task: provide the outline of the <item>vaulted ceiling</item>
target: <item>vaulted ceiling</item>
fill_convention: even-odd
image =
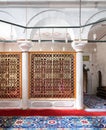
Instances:
[[[13,7],[20,8],[24,8],[28,7],[35,8],[79,8],[77,9],[82,8],[92,8],[90,9],[95,8],[106,9],[106,0],[0,0],[0,8],[15,8]],[[88,39],[91,40],[106,40],[106,22],[98,24],[97,24],[91,28],[90,32],[88,36]],[[60,41],[64,36],[65,38],[65,31],[61,32],[62,31],[58,32],[56,32],[58,31],[54,32],[54,36],[57,40],[59,37]],[[41,35],[43,38],[50,39],[52,38],[52,32],[50,31],[47,32],[47,29],[46,31],[41,33]],[[60,37],[58,36],[60,33]],[[68,39],[70,39],[69,37],[68,35]],[[37,39],[37,37],[34,38]]]

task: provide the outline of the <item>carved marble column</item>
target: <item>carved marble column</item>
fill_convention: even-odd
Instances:
[[[23,109],[27,109],[28,107],[28,53],[29,49],[33,46],[32,45],[30,41],[18,41],[18,44],[22,51],[22,107]]]
[[[85,43],[82,43],[74,42],[73,41],[72,46],[75,50],[76,52],[76,108],[79,109],[83,109],[83,49],[85,45]]]

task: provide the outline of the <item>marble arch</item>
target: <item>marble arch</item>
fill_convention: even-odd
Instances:
[[[104,18],[105,18],[106,14],[106,10],[102,10],[98,12],[93,14],[89,19],[88,17],[88,19],[85,23],[85,25],[90,24],[88,23],[96,22]],[[88,35],[90,30],[92,26],[91,24],[90,26],[84,27],[82,29],[82,38],[84,39],[88,39]]]
[[[37,26],[47,26],[49,23],[49,25],[58,26],[70,26],[70,23],[68,18],[64,12],[60,10],[45,10],[43,11],[42,11],[38,13],[31,18],[30,19],[27,23],[27,26],[34,26],[32,27]],[[74,34],[74,30],[71,28],[72,29],[68,29],[71,35],[71,39],[74,40],[75,38]],[[29,33],[29,37],[31,37],[33,30],[29,30],[28,33],[29,31],[28,35]],[[57,20],[56,19],[60,20],[64,23],[60,24],[62,23],[58,21],[58,23],[57,24],[53,22]]]

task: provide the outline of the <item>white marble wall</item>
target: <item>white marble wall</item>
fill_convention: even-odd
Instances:
[[[106,86],[106,43],[98,43],[97,48],[97,65],[98,71],[99,69],[102,73],[102,85],[105,86]]]
[[[78,26],[79,24],[79,9],[67,8],[51,9],[53,8],[29,8],[26,10],[25,8],[0,8],[0,19],[8,21],[21,25],[26,26],[26,23],[28,23],[27,27],[28,26],[39,26],[37,25],[45,26],[53,24],[54,26],[57,25],[62,25],[62,21],[64,21],[65,19],[66,25],[73,26]],[[106,73],[106,66],[105,68],[106,62],[105,55],[106,45],[104,44],[99,44],[97,45],[97,49],[95,52],[95,48],[92,44],[90,47],[88,45],[85,49],[85,53],[88,53],[91,57],[91,59],[87,65],[90,69],[89,74],[89,92],[96,93],[97,82],[97,71],[100,70],[102,71],[103,77],[103,85],[106,85],[106,76],[105,71]],[[33,43],[33,45],[30,51],[73,51],[70,44],[62,43],[54,44],[56,43]],[[95,20],[98,20],[105,17],[106,16],[106,12],[104,11],[100,13],[97,13],[102,9],[92,8],[92,10],[88,8],[87,9],[83,8],[82,11],[81,25],[82,24],[87,24],[85,23],[95,22]],[[25,29],[18,27],[14,27],[17,35],[16,40],[19,39],[26,39],[24,38],[30,39],[32,30],[31,29],[27,30],[27,36],[25,32],[26,32]],[[80,35],[82,38],[83,39],[87,39],[89,30],[91,26],[84,28],[83,27],[81,31],[82,31],[81,35],[79,34],[80,30],[75,28],[73,29],[72,30],[74,35],[74,39],[72,40],[79,39]],[[21,50],[17,44],[13,44],[7,43],[9,44],[4,43],[0,43],[0,51],[21,51]],[[52,102],[50,105],[54,106],[52,105],[56,106],[56,103],[58,104],[58,102],[55,102],[57,103]],[[75,106],[75,102],[73,99],[72,104],[73,102],[72,108],[76,107]],[[21,107],[23,106],[21,105],[20,104],[17,106]],[[57,21],[55,20],[58,16],[58,20]],[[32,103],[33,105],[33,102],[29,102],[29,104]],[[23,107],[27,108],[27,106],[25,106]],[[26,12],[27,10],[27,15],[26,16]],[[4,26],[5,30],[7,29]],[[70,35],[71,37],[71,33],[70,31]],[[23,103],[26,103],[27,105],[26,101]],[[6,105],[7,101],[6,104],[4,101],[5,105]],[[36,107],[36,102],[35,105]],[[71,107],[71,102],[70,105]]]
[[[89,69],[88,73],[87,71],[88,75],[88,79],[87,88],[87,92],[90,94],[95,94],[96,93],[97,85],[98,87],[98,83],[97,70],[98,72],[97,63],[98,65],[97,56],[97,44],[91,43],[85,46],[83,55],[85,55],[86,57],[86,55],[90,57],[89,60],[90,61],[84,61],[83,64],[85,64],[87,69]]]
[[[106,76],[104,72],[106,71],[105,66],[106,63],[105,56],[106,45],[102,43],[98,44],[93,44],[85,46],[83,50],[84,50],[84,54],[82,55],[89,55],[90,57],[90,58],[89,62],[84,62],[90,70],[89,69],[88,76],[88,93],[95,94],[98,86],[98,77],[97,73],[99,69],[100,70],[102,71],[103,78],[103,85],[105,86],[106,81],[105,78]],[[74,51],[71,46],[71,44],[67,43],[33,43],[32,46],[29,51]],[[11,106],[10,107],[12,106],[13,108],[19,104],[18,108],[19,107],[23,107],[24,109],[28,107],[34,108],[35,107],[39,104],[40,106],[38,107],[46,107],[41,105],[43,104],[42,103],[46,104],[45,103],[44,101],[39,102],[31,100],[28,103],[26,99],[27,92],[24,96],[26,97],[22,98],[26,100],[22,102],[22,101],[21,100],[14,103],[10,101],[9,102],[11,102]],[[18,44],[14,43],[8,43],[6,44],[0,44],[1,48],[0,46],[1,51],[5,52],[6,51],[23,51],[19,48]],[[75,100],[73,98],[67,107],[67,104],[69,101],[65,103],[65,105],[64,107],[76,108],[75,104]],[[57,103],[58,105],[58,101],[47,101],[47,106],[48,109],[50,104],[51,107],[60,107],[55,104]],[[1,109],[2,107],[2,103],[4,106],[8,104],[9,103],[6,101],[1,101]],[[24,85],[25,83],[23,80],[23,88],[27,86],[28,87],[27,85]],[[24,65],[23,67],[23,69],[25,65],[25,61],[23,60]],[[23,76],[26,77],[25,75],[28,73],[24,74],[23,72]],[[23,102],[25,103],[26,106],[23,106]],[[26,57],[22,58],[24,59]],[[23,91],[24,93],[24,88]],[[24,56],[24,52],[23,55]],[[30,106],[27,106],[28,105]]]

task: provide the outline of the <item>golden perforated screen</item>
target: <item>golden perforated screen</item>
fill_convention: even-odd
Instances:
[[[5,99],[10,98],[8,99],[15,98],[21,98],[21,53],[0,53],[0,98],[5,98],[3,99],[7,98]]]
[[[29,58],[30,65],[29,69],[30,73],[29,78],[29,98],[66,98],[73,98],[75,95],[75,64],[76,54],[74,53],[64,53],[50,52],[46,53],[41,52],[35,53],[37,52],[32,52],[29,54],[30,60]]]

